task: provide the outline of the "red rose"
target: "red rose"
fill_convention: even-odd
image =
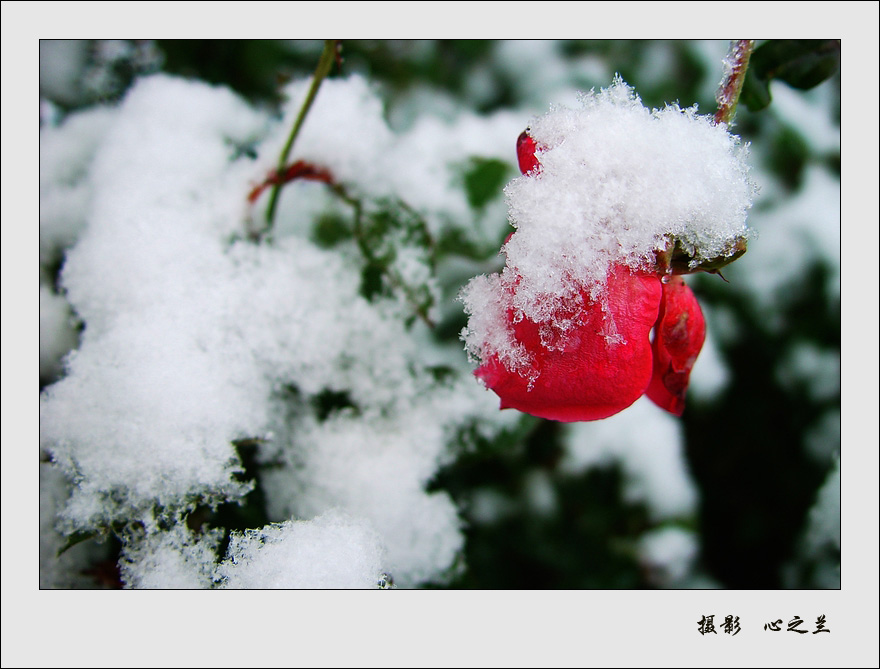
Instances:
[[[474,373],[501,398],[501,408],[513,408],[536,416],[559,421],[579,421],[605,418],[625,409],[645,394],[661,408],[680,416],[691,370],[705,339],[705,321],[695,296],[680,276],[665,277],[665,267],[654,272],[634,271],[620,264],[610,270],[603,301],[592,300],[586,288],[581,290],[577,299],[560,302],[558,309],[547,323],[538,323],[508,310],[508,326],[514,338],[530,355],[530,367],[527,373],[511,370],[492,353],[485,359]],[[535,174],[541,170],[534,141],[525,131],[516,142],[521,172]],[[552,323],[570,323],[564,332],[559,330]]]

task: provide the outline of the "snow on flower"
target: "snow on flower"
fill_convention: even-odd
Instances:
[[[677,106],[649,111],[630,88],[618,77],[610,88],[582,96],[582,109],[555,108],[533,122],[516,144],[522,175],[506,187],[510,220],[516,229],[502,248],[508,259],[502,273],[474,278],[461,293],[470,320],[462,335],[469,353],[481,363],[475,374],[501,397],[501,405],[553,420],[569,421],[602,419],[624,409],[645,393],[660,406],[680,416],[690,372],[705,337],[705,323],[697,301],[679,274],[701,270],[714,271],[743,254],[748,236],[746,217],[754,191],[745,160],[747,151],[724,125]]]

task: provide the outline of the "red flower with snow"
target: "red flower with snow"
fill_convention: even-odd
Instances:
[[[551,321],[569,324],[562,332],[547,323],[537,323],[511,309],[507,311],[508,327],[516,341],[529,355],[529,373],[511,369],[494,354],[488,355],[474,374],[501,398],[501,408],[513,408],[536,416],[559,421],[581,421],[605,418],[625,409],[645,394],[660,407],[676,415],[682,415],[690,373],[705,339],[705,321],[694,294],[680,276],[668,276],[668,267],[660,267],[654,272],[632,270],[619,264],[609,271],[604,298],[595,301],[584,288],[575,298],[562,299]],[[525,132],[518,139],[517,152],[520,169],[525,174],[537,174],[540,170],[535,141]]]
[[[550,327],[523,317],[517,323],[511,310],[507,316],[515,338],[531,355],[530,378],[509,369],[493,355],[474,373],[501,398],[501,408],[513,408],[540,417],[563,421],[595,420],[610,416],[629,406],[644,393],[652,376],[653,364],[649,333],[657,318],[661,297],[661,281],[655,276],[633,273],[619,266],[609,278],[606,310],[584,292],[577,306],[560,305],[553,319],[575,323],[570,331],[555,336]],[[613,321],[614,332],[606,331]],[[548,336],[559,340],[548,342]]]

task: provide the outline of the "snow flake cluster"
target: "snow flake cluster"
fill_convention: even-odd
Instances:
[[[425,490],[438,468],[451,458],[450,443],[463,425],[490,434],[511,420],[496,416],[491,402],[463,368],[437,381],[418,353],[418,328],[407,328],[395,298],[369,300],[361,293],[362,263],[353,245],[322,249],[304,234],[316,200],[327,197],[322,185],[285,190],[273,244],[256,244],[246,239],[247,210],[246,193],[273,163],[308,82],[293,84],[285,117],[276,122],[224,89],[158,74],[139,81],[118,107],[86,111],[42,132],[41,257],[47,275],[64,254],[58,294],[47,278],[42,288],[47,376],[80,333],[78,347],[63,359],[64,377],[45,388],[40,401],[41,446],[54,475],[45,477],[58,518],[47,518],[46,554],[64,544],[57,534],[121,532],[124,539],[122,578],[132,587],[374,587],[383,571],[404,587],[446,577],[463,545],[457,510],[448,494]],[[446,165],[451,155],[462,155],[455,143],[418,168],[438,175],[415,174],[405,155],[426,155],[418,127],[398,139],[383,122],[381,106],[362,78],[328,82],[302,131],[300,155],[327,168],[354,193],[378,198],[396,191],[436,229],[468,206]],[[195,509],[242,501],[256,484],[263,487],[270,524],[233,535],[226,554],[220,556],[216,527],[195,534],[181,525]],[[420,256],[402,253],[397,262],[403,278],[425,279],[431,275]],[[257,444],[260,480],[247,477],[237,443]],[[466,118],[470,137],[484,137],[476,152],[497,156],[475,118]]]

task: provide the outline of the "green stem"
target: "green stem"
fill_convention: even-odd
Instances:
[[[298,134],[323,80],[329,74],[336,57],[338,40],[325,40],[324,47],[307,96],[301,108],[285,145],[280,156],[277,171],[279,175],[283,173],[295,140]],[[280,190],[283,184],[279,181],[273,185],[266,214],[266,227],[262,234],[268,233],[273,226],[276,208]]]
[[[716,124],[725,123],[730,124],[735,114],[736,108],[748,67],[751,54],[754,48],[755,40],[736,40],[731,43],[731,47],[725,62],[725,75],[716,96],[718,107],[715,117]]]
[[[416,315],[432,329],[436,326],[425,309],[421,307],[412,287],[406,284],[404,280],[376,257],[367,240],[367,235],[363,225],[363,207],[361,201],[350,195],[342,185],[334,183],[331,187],[332,192],[354,209],[354,237],[357,245],[362,255],[369,265],[379,267],[382,273],[394,288],[401,290],[412,307]],[[417,215],[410,206],[401,201],[400,206],[412,214]],[[433,242],[428,234],[432,255],[431,262],[433,268]],[[425,223],[420,219],[421,225],[426,227]]]

